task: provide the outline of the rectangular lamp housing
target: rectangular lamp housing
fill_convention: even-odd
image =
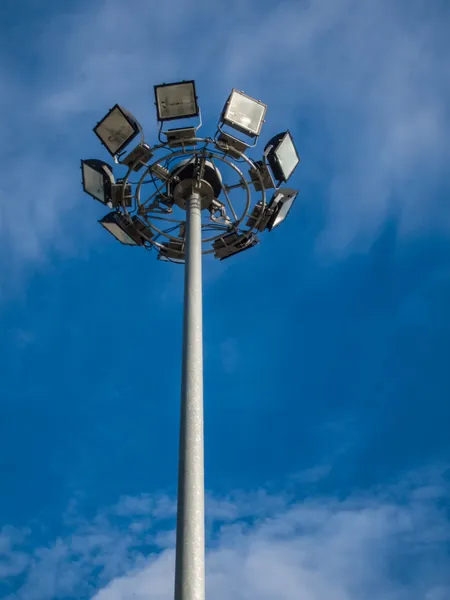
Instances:
[[[266,148],[268,148],[267,159],[277,181],[282,182],[287,182],[290,177],[301,160],[294,145],[293,139],[289,131],[287,131],[277,136],[271,140]]]
[[[115,182],[114,176],[112,171],[112,167],[103,161],[95,159],[87,159],[81,161],[82,175],[82,183],[84,191],[89,195],[103,204],[107,205],[111,200],[111,189]]]
[[[104,217],[99,222],[103,227],[121,243],[125,245],[136,246],[143,246],[145,241],[154,236],[153,235],[149,228],[136,216],[131,219],[131,223],[121,214],[117,212],[111,212]]]
[[[177,119],[195,117],[199,115],[199,111],[194,80],[159,85],[154,87],[158,121],[162,122]]]
[[[116,104],[108,113],[97,125],[94,129],[94,132],[112,156],[119,154],[136,136],[140,131],[140,126],[136,119],[127,111],[123,108]]]
[[[267,109],[267,105],[251,97],[240,91],[233,89],[222,114],[222,122],[227,125],[253,138],[259,136]]]
[[[287,188],[280,188],[274,196],[269,206],[272,211],[271,217],[266,228],[270,231],[281,224],[286,219],[291,208],[298,194],[298,191]]]

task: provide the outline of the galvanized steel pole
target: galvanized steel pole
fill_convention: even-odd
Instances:
[[[202,251],[201,228],[201,196],[194,191],[186,201],[186,233],[183,340],[179,459],[177,523],[175,580],[175,600],[204,600],[205,596],[204,469],[203,381],[202,302]]]

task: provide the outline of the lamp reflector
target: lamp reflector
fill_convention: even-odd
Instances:
[[[111,199],[111,188],[115,181],[111,166],[101,160],[93,159],[81,160],[82,174],[82,183],[84,191],[95,199],[104,204],[108,204]]]
[[[111,155],[114,156],[121,152],[136,136],[141,129],[139,124],[135,118],[128,111],[116,104],[108,113],[97,125],[94,129],[94,132]]]
[[[272,211],[271,217],[266,228],[270,231],[282,223],[286,218],[298,194],[298,191],[286,188],[280,188],[275,194],[269,206]]]
[[[260,133],[267,108],[267,105],[237,90],[233,89],[231,94],[225,106],[222,116],[223,123],[251,137],[257,137]]]
[[[154,86],[158,121],[167,121],[175,119],[195,117],[199,115],[199,110],[195,88],[195,82],[193,80]]]
[[[103,217],[99,222],[103,227],[121,243],[125,245],[136,246],[143,246],[147,238],[153,237],[153,235],[149,228],[136,216],[131,219],[131,223],[123,214],[116,212],[112,212]]]
[[[287,182],[300,161],[297,151],[294,144],[293,139],[289,131],[276,135],[266,146],[267,159],[276,179],[281,182]]]
[[[99,221],[102,226],[122,244],[134,246],[138,245],[135,239],[128,234],[127,229],[129,229],[131,225],[121,214],[114,212],[109,214]]]

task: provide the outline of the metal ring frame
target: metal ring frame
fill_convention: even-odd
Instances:
[[[133,215],[138,215],[158,238],[162,236],[172,242],[184,242],[184,237],[172,235],[174,229],[181,228],[186,220],[170,219],[171,209],[163,210],[159,207],[152,210],[152,200],[156,200],[160,197],[170,199],[165,192],[176,177],[173,173],[167,181],[156,181],[151,169],[156,164],[169,167],[172,161],[186,157],[197,158],[210,162],[218,175],[222,175],[214,161],[220,161],[229,167],[239,178],[238,183],[227,185],[221,180],[221,190],[225,200],[222,204],[231,211],[233,219],[227,224],[222,225],[202,223],[202,229],[219,229],[219,234],[203,238],[202,244],[211,244],[223,237],[234,232],[250,234],[257,229],[263,217],[263,212],[267,204],[265,187],[260,173],[254,162],[243,153],[233,148],[231,154],[228,147],[211,138],[194,138],[183,141],[181,150],[172,150],[166,142],[151,147],[152,157],[147,163],[142,163],[143,173],[138,182],[130,182],[134,170],[141,162],[139,158],[129,166],[126,175],[118,181],[122,186],[122,212],[130,222]],[[250,185],[254,183],[247,180],[242,171],[236,164],[237,160],[246,163],[249,168],[253,170],[258,178],[261,196],[258,202],[262,209],[253,226],[242,227],[242,223],[253,211]],[[239,217],[230,199],[229,192],[237,189],[245,191],[245,206]],[[143,230],[142,235],[145,239],[147,248],[155,247],[159,252],[164,246],[151,236],[146,236]],[[125,191],[128,184],[135,187],[132,197],[132,207],[126,206]],[[155,190],[146,200],[142,200],[145,183],[152,183]],[[154,223],[155,219],[174,224],[168,229],[161,229]],[[153,157],[162,150],[170,151],[157,159]],[[184,252],[173,249],[174,254],[184,259]],[[203,249],[203,254],[210,254],[215,252],[214,248]],[[141,143],[145,139],[141,135]],[[237,242],[229,246],[234,247]]]

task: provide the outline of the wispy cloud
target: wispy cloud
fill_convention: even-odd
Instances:
[[[304,188],[321,179],[327,210],[320,246],[342,251],[352,240],[367,247],[386,216],[394,196],[400,202],[403,232],[430,227],[449,227],[450,216],[438,212],[436,196],[449,154],[449,120],[447,110],[450,95],[445,27],[438,8],[431,9],[422,2],[380,2],[370,5],[352,0],[317,0],[266,5],[259,11],[252,2],[232,2],[224,14],[222,5],[201,0],[191,5],[174,1],[159,3],[134,0],[125,4],[115,0],[107,3],[80,4],[75,12],[42,17],[40,28],[29,28],[39,76],[30,78],[26,69],[5,59],[0,66],[3,114],[11,115],[2,125],[3,144],[11,144],[6,155],[7,179],[2,183],[0,229],[3,243],[20,261],[41,258],[53,247],[71,246],[70,227],[64,227],[68,211],[76,211],[82,228],[92,229],[80,218],[82,203],[78,167],[79,154],[94,151],[96,140],[90,138],[90,126],[116,101],[124,103],[141,118],[151,138],[155,133],[151,86],[156,82],[191,76],[198,77],[205,111],[217,114],[230,86],[242,87],[270,103],[266,133],[289,125],[295,131],[303,158],[300,185]]]
[[[250,44],[243,61],[241,51],[244,33],[229,45],[227,77],[240,83],[257,78],[259,91],[270,87],[275,107],[288,112],[288,119],[297,120],[303,157],[302,176],[306,179],[329,178],[327,224],[321,241],[329,247],[342,251],[351,240],[368,245],[387,215],[393,198],[400,198],[403,231],[439,224],[440,216],[429,198],[436,193],[436,178],[444,178],[450,154],[449,135],[450,122],[447,110],[450,93],[447,43],[439,13],[422,2],[404,3],[378,2],[370,5],[352,0],[339,1],[285,2],[270,11],[262,11],[252,30],[255,39],[266,42]],[[310,133],[315,140],[305,153],[301,136],[311,130],[308,120],[316,129]],[[277,100],[277,86],[284,91]],[[444,217],[448,226],[449,214]]]
[[[446,600],[450,592],[449,561],[450,526],[445,513],[449,490],[448,473],[434,469],[411,474],[397,484],[351,495],[343,499],[312,495],[294,502],[286,496],[268,494],[262,490],[254,493],[239,492],[224,498],[208,499],[209,515],[215,523],[209,530],[207,561],[207,594],[219,599],[232,595],[237,598],[261,597],[269,600],[273,598],[317,600],[324,598],[332,600]],[[164,599],[172,596],[174,557],[174,501],[166,497],[141,496],[122,498],[118,504],[102,511],[91,520],[85,520],[72,505],[67,532],[45,547],[30,548],[30,533],[6,528],[0,538],[1,568],[4,582],[10,586],[10,593],[2,592],[8,600],[40,600],[92,596],[98,600]]]

